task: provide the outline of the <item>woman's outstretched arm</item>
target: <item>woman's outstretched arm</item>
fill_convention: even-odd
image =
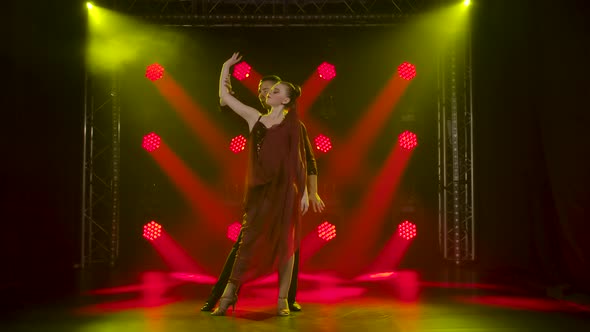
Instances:
[[[219,91],[220,103],[228,106],[236,113],[247,121],[251,130],[254,124],[258,120],[260,113],[255,109],[244,104],[234,97],[230,92],[227,83],[227,79],[229,76],[230,67],[239,62],[241,58],[238,53],[234,53],[230,59],[229,59],[223,64],[220,76],[219,87]]]

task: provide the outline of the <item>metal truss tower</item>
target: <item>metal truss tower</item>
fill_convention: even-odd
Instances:
[[[85,85],[84,134],[82,175],[82,196],[81,255],[80,268],[86,268],[98,265],[103,265],[113,267],[116,263],[119,247],[119,193],[120,171],[120,111],[118,79],[114,73],[105,77],[87,74]]]
[[[472,87],[472,72],[470,36],[468,31],[441,55],[439,70],[438,136],[439,202],[439,244],[445,259],[459,265],[466,262],[474,261],[476,257],[475,250],[474,186],[473,146]]]

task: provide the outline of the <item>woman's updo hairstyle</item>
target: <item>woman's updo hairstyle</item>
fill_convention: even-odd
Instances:
[[[287,89],[287,95],[290,99],[289,103],[285,105],[285,108],[287,108],[290,110],[294,110],[295,105],[296,107],[296,102],[297,98],[301,95],[301,87],[292,83],[284,81],[280,81],[278,84],[284,85]]]

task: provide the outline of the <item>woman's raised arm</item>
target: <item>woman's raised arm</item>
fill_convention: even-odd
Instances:
[[[228,106],[236,113],[247,121],[251,130],[254,124],[258,120],[260,113],[255,109],[244,104],[234,97],[229,90],[227,83],[227,78],[229,75],[229,71],[231,67],[240,61],[242,57],[238,53],[234,53],[230,59],[229,59],[223,64],[220,76],[219,87],[219,91],[220,103]]]

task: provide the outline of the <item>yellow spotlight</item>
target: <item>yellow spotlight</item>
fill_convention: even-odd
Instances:
[[[91,2],[87,2],[86,5],[89,10],[93,9],[93,4]]]
[[[463,4],[466,6],[469,6],[471,2],[470,0],[464,0]]]

